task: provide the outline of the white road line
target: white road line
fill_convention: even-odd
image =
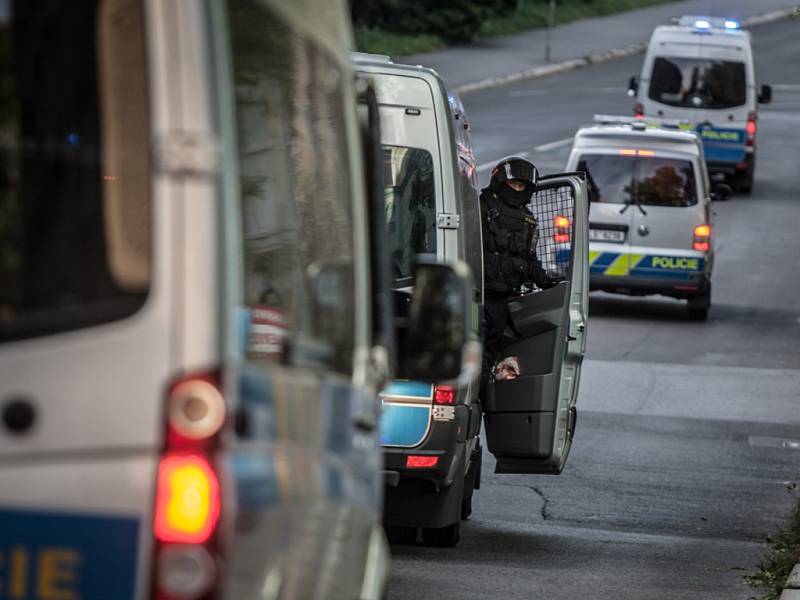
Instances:
[[[481,172],[487,170],[493,167],[500,161],[502,157],[489,162],[487,162],[477,166],[476,171]],[[528,152],[520,151],[506,156],[518,156],[523,158],[527,158],[530,153]]]
[[[772,87],[773,91],[798,92],[800,92],[800,85],[796,84],[774,84],[770,87]]]
[[[543,144],[532,149],[532,152],[547,152],[571,144],[574,138],[571,135],[570,137]],[[483,172],[495,166],[500,159],[499,157],[498,159],[478,165],[476,169],[479,172]],[[526,158],[530,156],[531,152],[520,151],[512,155]]]
[[[570,137],[548,143],[538,146],[533,149],[534,152],[545,152],[571,144],[573,142],[573,138],[571,135]]]

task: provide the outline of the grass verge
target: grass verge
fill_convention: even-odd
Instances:
[[[763,560],[759,563],[755,572],[744,577],[745,581],[751,586],[762,591],[762,596],[752,597],[751,600],[779,600],[784,585],[794,565],[800,561],[800,486],[793,484],[787,488],[789,492],[793,497],[794,503],[788,514],[784,528],[774,535],[767,537],[767,549]]]
[[[425,34],[415,35],[398,34],[381,30],[359,27],[355,29],[355,45],[359,51],[398,56],[427,52],[447,46],[447,42],[439,36]],[[511,13],[507,16],[491,18],[484,22],[478,37],[483,38],[510,34],[531,29],[547,27],[548,4],[547,0],[524,0],[521,11]],[[611,14],[668,2],[673,0],[557,0],[556,23],[563,24],[586,18]]]

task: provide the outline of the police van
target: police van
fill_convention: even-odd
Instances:
[[[522,361],[523,376],[515,381],[491,382],[487,397],[479,400],[478,372],[472,380],[431,384],[402,380],[394,381],[382,391],[381,440],[385,450],[386,490],[384,521],[392,540],[413,543],[420,532],[423,544],[452,547],[460,540],[460,521],[471,513],[472,494],[480,485],[482,465],[481,406],[486,418],[486,440],[490,450],[498,459],[498,468],[511,472],[557,472],[563,467],[571,440],[580,364],[583,352],[588,276],[586,261],[586,211],[585,182],[575,174],[543,179],[537,209],[541,221],[542,257],[564,281],[551,290],[541,290],[512,301],[516,330],[508,332],[508,352]],[[441,263],[463,260],[472,270],[474,285],[469,305],[475,339],[479,337],[483,296],[483,258],[476,164],[471,142],[470,123],[458,95],[431,69],[393,63],[387,56],[355,55],[356,68],[374,82],[380,106],[385,185],[385,212],[390,242],[394,285],[401,297],[417,284],[407,266],[414,255],[429,255]]]
[[[588,180],[590,204],[590,289],[634,295],[660,294],[688,300],[688,311],[691,319],[706,320],[711,304],[711,280],[714,258],[714,241],[711,205],[712,198],[727,196],[731,192],[726,184],[717,184],[713,192],[704,161],[703,145],[695,133],[678,130],[676,122],[663,122],[671,128],[658,127],[626,117],[597,115],[598,124],[582,128],[577,132],[566,168],[585,172]]]
[[[757,144],[758,105],[771,102],[771,86],[763,85],[757,90],[750,36],[735,19],[697,16],[683,16],[670,25],[656,27],[651,37],[639,80],[631,78],[629,94],[637,99],[635,114],[649,118],[683,119],[687,122],[686,128],[695,130],[703,141],[708,169],[713,176],[726,177],[739,191],[750,193],[753,186]]]
[[[347,4],[328,0],[192,2],[100,0],[77,3],[0,2],[0,67],[4,112],[0,127],[0,531],[0,599],[49,598],[96,600],[263,598],[378,599],[384,597],[389,555],[380,520],[382,495],[377,392],[391,374],[392,315],[382,298],[391,293],[375,234],[384,230],[382,190],[362,158]],[[472,296],[464,266],[415,265],[416,286],[404,328],[411,345],[397,354],[397,375],[427,381],[460,377],[469,324],[462,305]],[[363,140],[376,140],[377,128],[362,128]]]

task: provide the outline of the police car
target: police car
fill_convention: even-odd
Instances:
[[[752,190],[756,157],[757,105],[771,102],[771,87],[763,84],[757,93],[750,35],[733,19],[692,16],[683,16],[672,25],[656,27],[652,35],[639,81],[634,77],[630,80],[629,95],[636,97],[635,114],[648,118],[682,119],[687,121],[686,128],[696,130],[703,142],[708,169],[714,175],[727,178],[742,192],[748,193]]]
[[[712,192],[704,160],[703,145],[694,133],[678,130],[676,122],[666,122],[673,130],[621,117],[597,115],[598,124],[582,128],[577,132],[566,169],[585,172],[588,178],[590,206],[590,289],[633,295],[659,294],[688,300],[689,316],[695,319],[706,320],[711,303],[711,278],[714,254],[710,204],[712,197],[725,197],[731,189],[722,183]]]

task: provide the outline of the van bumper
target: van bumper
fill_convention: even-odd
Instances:
[[[704,271],[687,272],[682,279],[647,278],[624,276],[590,275],[590,291],[602,291],[637,296],[658,294],[681,299],[689,298],[705,291],[710,281],[710,275]]]
[[[384,490],[385,494],[384,523],[391,526],[429,527],[443,527],[450,524],[460,505],[466,462],[466,433],[469,425],[470,407],[466,405],[455,405],[455,417],[449,421],[433,421],[428,435],[423,443],[413,448],[384,447]],[[416,468],[406,467],[409,455],[438,458],[433,467]]]

